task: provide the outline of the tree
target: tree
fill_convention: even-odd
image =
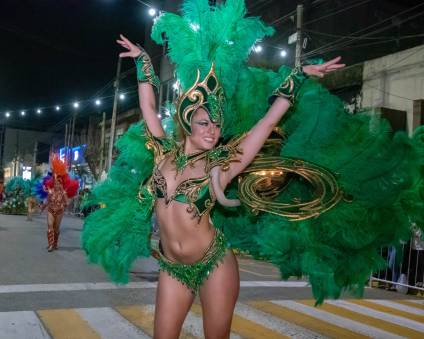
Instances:
[[[77,142],[82,145],[85,144],[84,156],[92,175],[96,181],[100,178],[101,173],[103,169],[101,162],[102,157],[101,154],[101,129],[99,126],[100,122],[100,118],[92,115],[89,119],[89,123],[87,129],[82,131],[80,135],[76,139]]]

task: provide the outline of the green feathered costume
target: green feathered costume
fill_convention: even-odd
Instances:
[[[371,272],[383,268],[386,262],[380,255],[380,246],[397,246],[400,239],[408,240],[411,220],[422,226],[424,222],[424,130],[417,130],[411,139],[404,133],[393,134],[386,120],[371,123],[371,116],[365,112],[352,115],[345,110],[342,102],[314,80],[309,78],[302,87],[295,104],[279,124],[286,136],[279,157],[286,162],[298,159],[331,172],[343,194],[341,199],[331,208],[313,217],[296,220],[265,212],[253,213],[248,207],[228,208],[217,205],[211,215],[214,225],[223,229],[230,246],[247,252],[278,267],[283,278],[307,276],[318,304],[326,298],[338,298],[344,289],[361,295]],[[214,62],[217,75],[225,91],[226,101],[223,134],[226,138],[248,131],[267,112],[269,96],[291,71],[283,66],[278,72],[248,66],[246,61],[256,41],[273,34],[273,29],[265,25],[259,18],[245,17],[246,8],[243,0],[228,0],[222,5],[210,6],[207,0],[185,0],[182,7],[182,16],[169,13],[162,14],[153,25],[152,38],[159,44],[167,43],[169,57],[176,67],[176,75],[183,91],[188,89],[195,80],[197,68],[205,76]],[[152,175],[153,155],[145,146],[146,140],[143,122],[132,126],[116,145],[120,153],[111,170],[106,181],[96,186],[91,197],[91,203],[104,205],[85,220],[82,243],[90,261],[101,264],[115,282],[127,283],[129,270],[136,257],[150,255],[151,214],[153,201],[146,192],[139,192],[140,186]],[[284,203],[301,200],[314,195],[305,180],[293,177],[274,200]],[[238,193],[237,180],[227,190],[227,195],[236,197]],[[139,202],[136,196],[140,193],[147,197]]]

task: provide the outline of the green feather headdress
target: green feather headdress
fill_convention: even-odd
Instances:
[[[152,30],[152,38],[159,44],[167,43],[169,57],[176,67],[176,75],[184,93],[192,87],[198,79],[206,79],[214,63],[216,77],[223,89],[227,100],[226,107],[230,107],[232,98],[235,93],[239,81],[239,77],[243,70],[247,68],[246,61],[255,42],[274,33],[274,29],[267,26],[257,17],[244,17],[246,13],[246,7],[243,0],[228,0],[223,4],[211,6],[207,0],[186,0],[182,6],[182,16],[171,13],[165,13],[160,16],[155,23]],[[201,77],[197,78],[197,69]],[[183,112],[177,112],[180,116],[183,116]]]

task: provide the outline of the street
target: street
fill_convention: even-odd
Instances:
[[[151,338],[153,329],[154,298],[158,266],[152,258],[138,261],[132,271],[130,284],[123,286],[118,286],[110,282],[100,267],[86,263],[85,256],[79,245],[79,237],[82,226],[81,218],[66,216],[62,223],[59,250],[50,253],[46,252],[45,215],[36,216],[33,221],[26,221],[26,216],[12,216],[0,215],[0,255],[2,259],[0,270],[0,339],[43,338],[114,338]],[[400,294],[374,289],[367,289],[365,299],[355,301],[350,295],[342,300],[327,302],[323,307],[315,308],[310,289],[304,281],[279,281],[277,270],[270,265],[239,256],[241,280],[241,290],[232,325],[232,338],[332,338],[358,337],[397,338],[401,337],[418,338],[424,334],[424,300]],[[185,322],[182,338],[202,338],[201,308],[197,300]]]

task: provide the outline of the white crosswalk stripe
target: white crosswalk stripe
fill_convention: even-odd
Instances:
[[[325,338],[322,336],[314,333],[306,329],[263,312],[247,305],[240,303],[236,305],[235,313],[242,317],[261,324],[266,327],[280,333],[283,333],[288,336],[292,338],[300,339],[311,338]]]
[[[345,318],[322,311],[317,308],[306,306],[290,300],[276,300],[272,303],[286,307],[313,317],[333,324],[343,328],[349,329],[353,332],[359,333],[373,338],[396,339],[403,338],[401,337],[379,329]]]
[[[0,312],[0,338],[9,339],[20,339],[24,338],[39,339],[46,339],[50,338],[40,321],[34,312],[30,311],[18,311],[14,312]]]
[[[375,318],[384,320],[393,323],[398,324],[404,327],[410,328],[414,330],[421,331],[424,333],[424,324],[421,324],[415,321],[398,316],[379,311],[375,310],[359,305],[354,304],[347,301],[341,300],[337,300],[333,301],[328,301],[329,304],[333,304],[350,310],[359,313],[367,315]],[[394,306],[400,306],[399,304]],[[372,302],[376,302],[375,300]]]
[[[404,305],[400,304],[387,300],[382,300],[374,299],[373,302],[374,303],[385,306],[393,308],[406,312],[419,315],[424,316],[424,310],[419,309],[417,308]]]
[[[76,311],[81,315],[83,319],[87,321],[94,330],[100,335],[102,339],[114,339],[118,338],[135,339],[149,339],[150,337],[134,326],[111,308],[81,308]]]

